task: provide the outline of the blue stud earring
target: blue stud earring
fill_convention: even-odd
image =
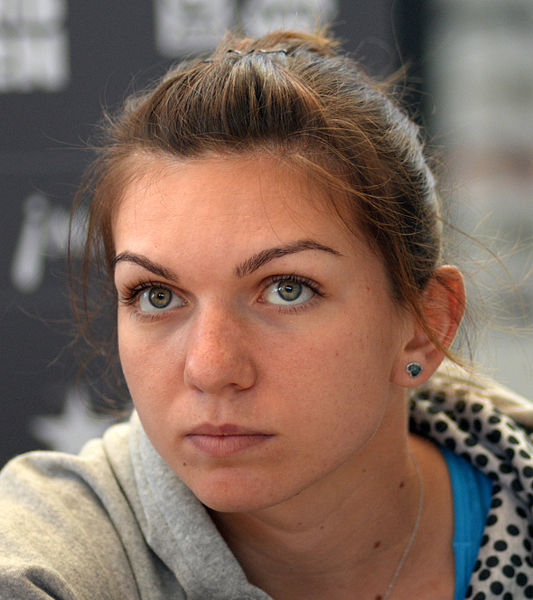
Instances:
[[[416,362],[410,362],[412,363],[408,363],[406,367],[406,371],[410,374],[411,377],[415,378],[419,376],[423,369],[422,365]]]

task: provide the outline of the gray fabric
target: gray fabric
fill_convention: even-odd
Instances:
[[[138,600],[198,600],[202,599],[265,600],[269,596],[250,584],[204,508],[165,464],[153,448],[134,414],[130,424],[116,426],[107,431],[102,440],[93,440],[76,456],[50,452],[36,452],[21,456],[10,462],[0,474],[0,600]]]
[[[101,440],[92,440],[78,456],[47,452],[30,453],[14,460],[0,473],[0,600],[221,600],[268,600],[269,596],[248,583],[244,574],[204,508],[159,456],[145,434],[135,414],[129,423],[111,428]],[[502,581],[503,589],[523,598],[526,587],[533,585],[531,552],[523,543],[530,538],[532,494],[533,448],[527,434],[505,416],[497,424],[494,417],[500,414],[494,403],[532,424],[533,409],[527,402],[499,388],[444,371],[411,395],[411,429],[453,448],[495,479],[494,504],[486,530],[486,540],[467,598],[482,592],[489,598],[494,585]],[[514,565],[517,577],[506,576],[503,567],[520,558],[521,566]],[[485,575],[487,560],[496,553],[501,561]],[[494,551],[494,540],[507,541],[506,551]],[[518,536],[508,534],[509,524],[516,524],[522,533]],[[496,431],[502,434],[496,443]]]
[[[143,510],[148,519],[143,522],[142,528],[148,543],[156,553],[170,568],[185,590],[187,600],[218,600],[235,599],[266,600],[269,596],[247,582],[246,576],[235,559],[203,506],[167,465],[156,451],[141,427],[138,417],[134,414],[131,421],[130,447],[133,466]]]
[[[124,494],[123,484],[133,492],[131,471],[121,464],[124,480],[120,482],[113,471],[113,464],[108,460],[107,453],[119,451],[113,462],[120,461],[120,447],[127,441],[127,427],[121,427],[105,436],[108,443],[97,441],[89,443],[79,457],[47,452],[38,452],[19,457],[6,466],[0,477],[0,599],[5,600],[28,600],[48,598],[86,600],[102,599],[133,600],[141,597],[136,580],[152,575],[154,561],[142,540],[142,534]]]

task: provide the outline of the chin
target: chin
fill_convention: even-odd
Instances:
[[[199,498],[199,499],[205,507],[214,512],[221,513],[249,513],[259,511],[268,508],[270,504],[255,498],[231,497],[211,497],[205,499]]]
[[[209,481],[188,481],[186,477],[184,481],[201,503],[211,510],[222,513],[238,513],[251,512],[265,509],[280,503],[287,498],[281,492],[278,481],[271,484],[248,478],[216,476]]]

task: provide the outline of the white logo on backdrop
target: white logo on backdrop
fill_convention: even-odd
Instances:
[[[173,56],[187,52],[201,51],[214,46],[227,29],[234,24],[234,2],[226,0],[154,0],[156,44],[159,52],[165,56]]]
[[[59,92],[67,86],[70,72],[68,42],[66,27],[67,4],[66,0],[0,0],[0,92],[31,92],[36,91]]]
[[[226,30],[231,28],[241,22],[247,35],[257,36],[277,28],[287,28],[310,29],[316,25],[330,21],[338,10],[338,0],[154,0],[155,22],[155,35],[157,47],[161,54],[167,56],[176,56],[191,52],[203,51],[214,47]]]
[[[11,265],[11,281],[16,290],[26,293],[32,293],[38,290],[43,280],[47,261],[65,260],[68,243],[70,220],[69,211],[60,206],[53,206],[49,199],[43,194],[35,193],[26,198],[22,204],[23,210],[23,219]],[[84,231],[81,222],[72,227],[71,246],[72,255],[76,256],[80,254],[83,245]]]
[[[337,0],[248,0],[243,4],[241,19],[244,30],[247,35],[257,37],[275,29],[296,29],[311,30],[318,25],[330,22],[337,10]]]
[[[91,438],[100,437],[104,432],[115,420],[99,418],[92,414],[88,407],[90,403],[90,394],[86,388],[73,386],[67,390],[62,413],[58,415],[37,416],[29,420],[29,429],[34,438],[46,445],[50,449],[64,452],[77,453],[85,442]]]

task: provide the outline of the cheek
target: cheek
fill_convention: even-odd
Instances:
[[[271,374],[313,389],[329,389],[332,394],[341,390],[363,391],[382,383],[385,389],[389,374],[396,357],[396,341],[369,323],[365,324],[341,318],[338,324],[329,321],[323,328],[314,327],[307,333],[292,338],[288,335],[283,337],[273,336],[270,340],[266,335],[262,341],[263,349],[261,354],[264,366]]]
[[[294,351],[280,354],[278,346],[270,346],[269,353],[265,352],[272,377],[276,377],[279,385],[283,389],[284,381],[295,390],[294,396],[303,403],[303,416],[312,414],[318,424],[322,421],[333,430],[349,430],[352,434],[365,436],[374,430],[384,411],[390,394],[390,374],[397,359],[400,344],[398,336],[382,327],[382,312],[377,319],[367,314],[365,319],[359,316],[350,319],[343,315],[336,321],[330,320],[324,328],[313,328],[313,334],[301,339]]]
[[[280,352],[280,344],[269,344],[262,353],[264,369],[263,374],[275,396],[280,418],[284,415],[290,419],[304,423],[308,429],[301,434],[317,435],[318,430],[327,433],[334,444],[338,433],[342,438],[351,437],[364,438],[373,433],[382,416],[389,393],[388,378],[383,375],[390,366],[389,354],[382,352],[375,355],[375,348],[371,347],[369,335],[348,330],[344,327],[338,329],[329,327],[311,338],[302,340],[289,352],[287,344],[281,346],[285,351]]]
[[[135,326],[127,326],[130,319],[126,317],[126,325],[121,326],[119,319],[119,354],[123,372],[132,401],[147,434],[158,451],[169,464],[174,468],[175,453],[172,447],[174,433],[171,423],[175,422],[171,413],[178,408],[174,400],[179,390],[179,375],[176,371],[177,367],[175,358],[169,359],[174,355],[165,346],[163,341],[152,340],[152,336],[147,336],[139,331]]]
[[[119,356],[124,376],[131,396],[136,407],[139,408],[148,401],[152,404],[162,404],[169,381],[176,382],[177,372],[179,365],[176,352],[170,347],[171,337],[149,334],[143,326],[132,322],[133,318],[127,315],[123,315],[118,318],[118,342]]]

